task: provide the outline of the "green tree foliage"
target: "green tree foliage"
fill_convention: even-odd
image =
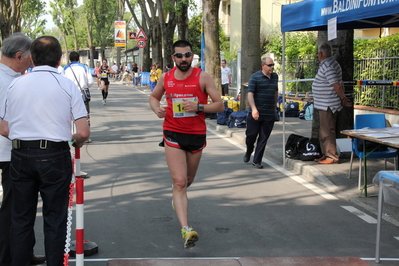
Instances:
[[[32,39],[34,39],[42,35],[44,35],[45,29],[46,20],[41,17],[46,14],[45,10],[46,4],[44,1],[38,0],[31,0],[29,1],[24,1],[21,8],[22,19],[21,24],[21,28],[23,33],[24,33]]]
[[[188,40],[192,45],[194,54],[201,55],[201,38],[202,18],[202,13],[192,17],[189,21],[188,30],[189,34],[188,35]]]
[[[313,32],[290,32],[285,34],[286,75],[287,79],[300,79],[313,78],[316,72],[317,54],[317,35]],[[272,53],[276,56],[276,60],[281,64],[282,60],[282,36],[281,32],[274,31],[270,36],[266,46],[264,49]],[[292,82],[287,84],[287,91],[311,92],[311,84],[308,82]],[[281,66],[276,68],[276,71],[281,71]]]
[[[397,80],[399,76],[399,60],[397,60],[399,53],[399,34],[395,34],[387,37],[368,39],[360,39],[354,40],[354,56],[355,60],[354,69],[354,80]],[[356,104],[377,107],[381,107],[381,86],[367,86],[367,90],[364,86],[354,86],[355,97]],[[395,107],[399,106],[399,100],[397,96],[397,87],[391,86],[384,86],[384,92],[385,96],[384,101],[384,106]]]
[[[286,47],[285,52],[287,59],[305,58],[311,55],[314,56],[317,54],[317,35],[313,32],[288,32],[285,37],[286,43]],[[273,53],[281,60],[282,54],[282,37],[281,33],[273,32],[269,38],[270,40],[267,45],[266,50],[267,50]]]
[[[66,50],[68,50],[68,47],[67,36],[73,34],[74,30],[73,28],[74,26],[73,17],[73,13],[72,9],[76,6],[76,1],[70,0],[65,1],[63,0],[54,0],[54,2],[50,2],[50,6],[51,8],[50,13],[56,26],[59,28],[63,36],[63,41],[65,49]]]
[[[84,0],[87,10],[91,11],[90,15],[91,19],[89,22],[93,28],[93,34],[94,40],[93,40],[96,45],[101,47],[103,58],[105,58],[104,51],[107,46],[113,46],[114,36],[114,22],[117,18],[117,1],[111,0],[104,0],[100,1],[96,0]]]

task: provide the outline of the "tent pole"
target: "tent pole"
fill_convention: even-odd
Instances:
[[[281,110],[282,114],[283,130],[283,142],[282,140],[283,146],[283,155],[282,153],[283,159],[283,165],[284,169],[286,167],[285,150],[285,138],[286,140],[285,133],[285,113],[284,109],[285,103],[285,88],[286,84],[285,79],[286,81],[285,72],[285,32],[282,32],[282,102],[283,110]]]

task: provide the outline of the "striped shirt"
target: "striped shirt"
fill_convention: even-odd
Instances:
[[[248,88],[248,93],[254,93],[254,97],[255,105],[260,115],[270,116],[274,116],[276,111],[276,91],[278,91],[278,73],[272,73],[270,79],[260,70],[252,75],[249,81]],[[250,108],[250,112],[252,111]]]
[[[312,85],[312,89],[314,98],[314,108],[325,111],[329,108],[331,109],[333,113],[342,109],[341,101],[332,84],[340,82],[342,79],[342,71],[340,66],[338,62],[332,57],[328,57],[320,63],[319,69],[317,73],[314,81]]]

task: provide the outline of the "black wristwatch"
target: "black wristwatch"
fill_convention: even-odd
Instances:
[[[204,104],[198,104],[198,112],[203,112],[204,110]]]

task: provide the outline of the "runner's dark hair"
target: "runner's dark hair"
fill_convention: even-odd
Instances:
[[[190,48],[192,52],[192,45],[190,44],[191,43],[185,40],[179,40],[177,41],[172,45],[173,51],[175,51],[175,48],[178,47],[190,47]]]

